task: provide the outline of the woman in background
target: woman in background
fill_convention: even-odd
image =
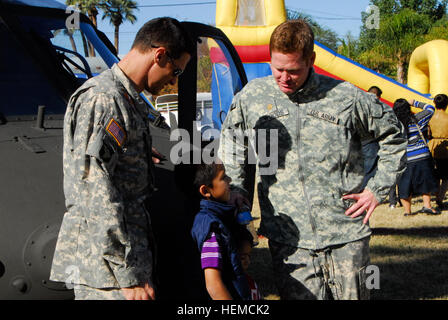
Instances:
[[[408,140],[407,151],[407,167],[399,181],[398,185],[399,195],[405,211],[404,216],[412,215],[411,208],[411,201],[413,196],[422,195],[423,199],[423,207],[419,212],[430,214],[438,214],[441,212],[431,207],[430,194],[437,192],[438,188],[435,175],[433,163],[429,149],[426,142],[428,135],[428,124],[435,111],[434,106],[413,100],[407,101],[404,99],[397,99],[394,104],[394,113],[407,129],[407,136]],[[411,112],[411,105],[423,110],[414,115]]]

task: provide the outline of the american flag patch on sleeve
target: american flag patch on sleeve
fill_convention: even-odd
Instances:
[[[125,132],[116,121],[112,118],[109,122],[106,128],[106,131],[113,137],[120,147],[121,147],[124,142],[126,137],[126,133]]]

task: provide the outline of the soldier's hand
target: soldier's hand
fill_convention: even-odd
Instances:
[[[363,192],[356,194],[351,194],[343,196],[343,199],[351,199],[356,201],[351,207],[346,210],[345,215],[352,217],[350,218],[355,218],[367,211],[363,221],[364,224],[367,224],[368,221],[376,207],[380,204],[379,203],[373,193],[369,189],[365,188]]]
[[[246,207],[247,205],[250,209],[251,205],[249,201],[249,200],[239,193],[234,191],[233,190],[230,194],[230,199],[228,200],[228,204],[232,205],[238,208],[240,208],[246,205]]]
[[[147,283],[143,286],[135,286],[121,289],[123,294],[127,301],[128,300],[155,300],[155,293],[153,288]]]
[[[412,107],[414,104],[415,100],[413,99],[407,99],[407,101]]]

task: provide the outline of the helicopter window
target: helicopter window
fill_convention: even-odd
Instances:
[[[6,44],[0,51],[0,97],[0,115],[9,119],[10,116],[25,115],[36,115],[38,105],[46,105],[46,114],[64,114],[67,100],[71,93],[88,78],[95,75],[112,66],[118,59],[98,36],[92,26],[81,21],[80,29],[70,30],[66,29],[65,19],[43,16],[38,16],[27,13],[18,17],[21,26],[16,33],[0,22],[0,43]]]
[[[59,19],[29,16],[22,16],[21,19],[25,27],[45,40],[49,41],[53,46],[56,52],[57,57],[63,67],[69,74],[74,75],[79,79],[85,79],[98,74],[107,69],[108,66],[96,49],[95,45],[90,40],[92,33],[86,34],[83,30],[88,26],[81,22],[81,29],[68,29],[63,19]]]
[[[35,115],[39,105],[45,105],[47,114],[63,114],[65,111],[65,103],[56,90],[49,82],[48,79],[35,64],[30,52],[27,52],[25,47],[20,44],[7,30],[4,25],[0,24],[0,43],[6,44],[0,51],[0,113],[7,118],[11,116],[24,115]]]
[[[108,69],[108,66],[98,53],[94,46],[80,29],[68,29],[65,28],[61,29],[52,30],[53,37],[49,39],[64,59],[65,64],[64,67],[73,73],[76,77],[85,79],[98,74]]]

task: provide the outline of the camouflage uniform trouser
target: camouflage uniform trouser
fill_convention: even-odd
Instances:
[[[369,264],[369,237],[363,239],[345,244],[330,247],[316,251],[289,246],[270,240],[269,243],[276,283],[281,299],[288,300],[327,300],[331,299],[340,300],[367,300],[371,297],[369,291],[366,287],[366,268]]]
[[[86,286],[82,285],[75,285],[74,290],[75,300],[125,300],[120,288],[112,288],[100,289]]]

